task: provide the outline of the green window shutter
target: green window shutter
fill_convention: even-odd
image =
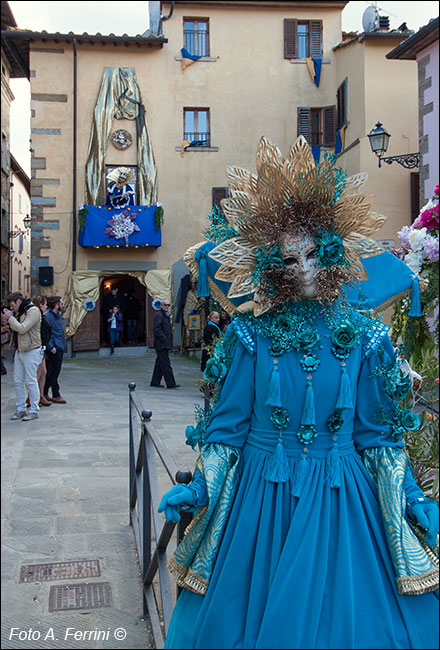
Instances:
[[[291,59],[297,58],[297,19],[284,19],[284,58]]]
[[[324,147],[331,147],[336,145],[336,106],[332,106],[324,107],[322,110],[322,119],[323,141],[322,143]]]
[[[315,58],[322,58],[323,54],[322,33],[322,21],[321,20],[317,21],[310,21],[310,57]]]
[[[311,119],[311,108],[305,107],[297,107],[297,136],[303,135],[307,142],[311,145],[312,138]]]

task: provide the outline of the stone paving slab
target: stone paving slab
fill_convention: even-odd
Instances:
[[[172,354],[172,362],[177,382],[182,385],[179,390],[154,389],[149,386],[155,358],[154,351],[137,356],[124,356],[122,349],[113,357],[65,357],[60,378],[61,393],[68,404],[40,408],[39,419],[30,422],[10,421],[16,407],[11,360],[7,353],[5,363],[9,373],[1,377],[2,471],[2,620],[1,643],[3,648],[152,648],[154,644],[148,619],[144,620],[141,581],[132,528],[129,523],[128,471],[128,383],[136,382],[136,393],[144,408],[153,412],[152,422],[179,468],[193,470],[197,454],[183,442],[185,426],[193,422],[194,404],[204,405],[198,386],[201,377],[198,359]],[[48,612],[50,586],[72,584],[76,579],[20,583],[20,572],[23,565],[97,559],[102,575],[77,582],[110,582],[113,606],[106,608]],[[158,479],[161,493],[172,485],[162,470]]]

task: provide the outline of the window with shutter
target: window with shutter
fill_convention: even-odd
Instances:
[[[228,187],[213,187],[212,190],[212,206],[213,208],[217,206],[221,209],[220,201],[225,198],[229,197],[229,192]]]
[[[330,106],[322,108],[322,122],[323,138],[322,145],[325,147],[331,147],[336,145],[336,106]]]
[[[337,90],[337,128],[338,130],[348,125],[347,104],[347,90],[348,80],[346,77],[340,85]]]
[[[320,108],[298,107],[297,112],[297,135],[303,135],[306,140],[311,146],[318,145],[326,147],[332,147],[336,145],[336,106],[330,106],[328,107]]]
[[[291,59],[298,58],[297,47],[297,19],[284,19],[284,58]]]
[[[307,57],[316,58],[322,58],[323,54],[323,24],[321,20],[310,20],[284,19],[284,58],[293,59],[302,59]]]
[[[312,142],[312,134],[311,115],[312,113],[311,108],[299,107],[297,109],[297,136],[302,135],[311,146]]]
[[[309,35],[310,49],[309,56],[313,58],[322,58],[322,21],[310,21],[309,28]]]

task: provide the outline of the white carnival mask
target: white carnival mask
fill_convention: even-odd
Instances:
[[[285,266],[300,283],[304,297],[309,298],[315,297],[317,288],[316,275],[318,268],[318,260],[316,246],[312,238],[308,236],[302,237],[285,235],[280,247],[282,256]]]

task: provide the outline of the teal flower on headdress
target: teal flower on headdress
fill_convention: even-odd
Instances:
[[[345,251],[342,239],[336,233],[329,231],[321,231],[314,239],[317,246],[318,257],[320,266],[329,267],[335,265],[345,265],[346,263],[344,255],[344,251]]]

